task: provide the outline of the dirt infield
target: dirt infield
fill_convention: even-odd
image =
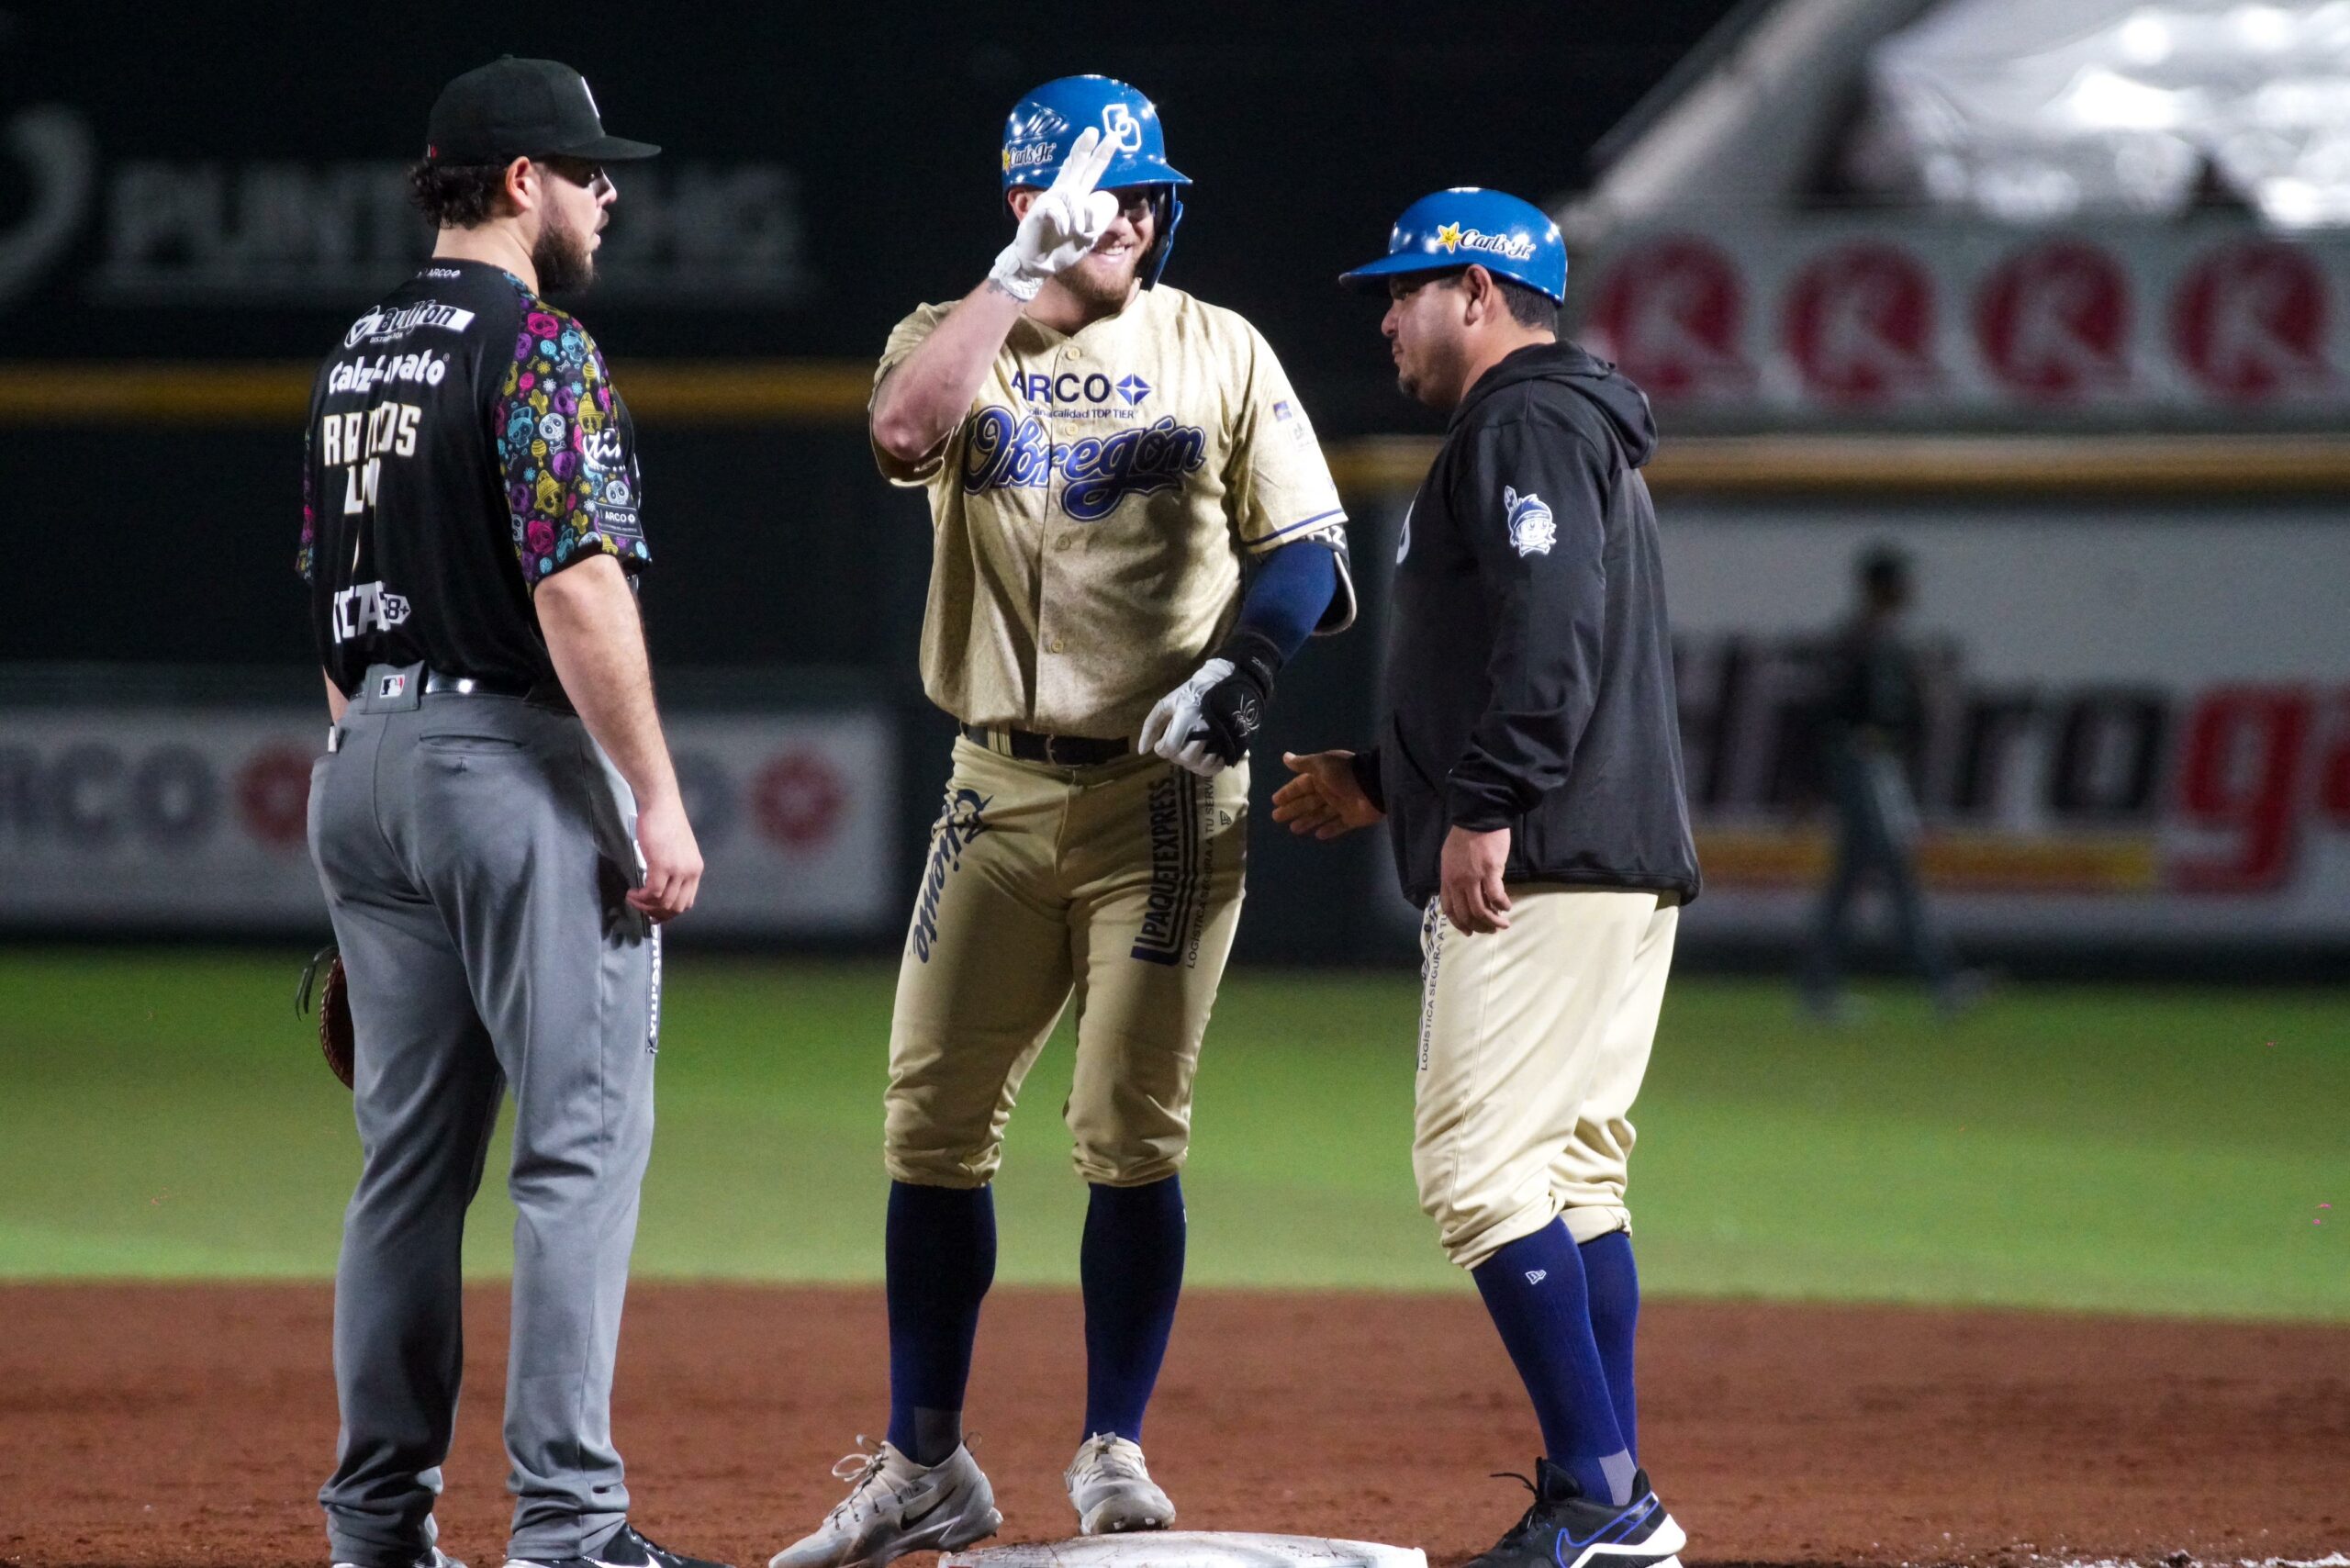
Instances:
[[[1692,1539],[1691,1563],[2020,1564],[2035,1559],[2319,1558],[2350,1545],[2350,1329],[2081,1319],[2056,1316],[1665,1302],[1651,1305],[1643,1327],[1642,1455]],[[0,1287],[0,1563],[319,1565],[325,1555],[314,1495],[335,1440],[327,1292],[321,1287]],[[1473,1298],[1200,1293],[1187,1297],[1147,1437],[1154,1465],[1191,1527],[1336,1534],[1423,1545],[1439,1566],[1483,1550],[1518,1511],[1523,1493],[1488,1472],[1527,1468],[1537,1439],[1509,1369]],[[653,1285],[634,1292],[625,1331],[617,1417],[640,1523],[656,1538],[755,1568],[837,1498],[828,1465],[882,1420],[886,1376],[878,1292]],[[1069,1293],[1003,1290],[989,1304],[969,1411],[1013,1541],[1065,1536],[1073,1522],[1058,1484],[1080,1417],[1080,1307]],[[444,1544],[477,1565],[500,1562],[507,1510],[498,1430],[505,1329],[504,1294],[485,1288],[469,1298],[469,1384],[441,1513]]]

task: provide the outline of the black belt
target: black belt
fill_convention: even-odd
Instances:
[[[532,689],[532,684],[486,678],[455,677],[437,670],[427,670],[423,690],[428,694],[487,695],[520,699],[528,697]]]
[[[1043,734],[1013,728],[998,729],[967,723],[960,725],[962,735],[979,745],[996,750],[995,738],[1002,735],[1010,755],[1017,759],[1070,767],[1096,766],[1119,759],[1131,753],[1126,740]]]
[[[423,690],[428,695],[457,695],[502,697],[525,700],[570,711],[572,707],[558,682],[531,682],[453,676],[438,670],[426,671]]]

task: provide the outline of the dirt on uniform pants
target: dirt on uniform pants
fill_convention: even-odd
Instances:
[[[1691,1539],[1690,1564],[2020,1564],[2034,1559],[2315,1559],[2350,1548],[2350,1329],[2020,1314],[1664,1301],[1645,1309],[1640,1343],[1640,1457]],[[316,1490],[331,1464],[337,1425],[330,1366],[330,1293],[324,1286],[0,1286],[0,1563],[320,1568],[326,1557]],[[1186,1295],[1145,1443],[1185,1528],[1338,1535],[1422,1546],[1438,1568],[1488,1547],[1525,1506],[1525,1493],[1489,1472],[1529,1469],[1539,1439],[1521,1391],[1475,1297],[1193,1292]],[[879,1291],[648,1284],[631,1293],[614,1421],[641,1529],[665,1543],[752,1568],[815,1523],[843,1492],[829,1465],[886,1420],[887,1367]],[[1006,1517],[1003,1541],[1058,1540],[1075,1529],[1059,1477],[1080,1438],[1083,1385],[1080,1305],[1074,1292],[1004,1288],[988,1301],[967,1418]],[[469,1294],[467,1389],[440,1513],[443,1546],[478,1567],[501,1562],[509,1513],[499,1436],[507,1298],[484,1287]]]

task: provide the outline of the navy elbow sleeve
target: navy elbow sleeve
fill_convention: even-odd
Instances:
[[[1284,663],[1303,647],[1338,588],[1336,557],[1328,547],[1309,540],[1274,549],[1259,562],[1244,597],[1236,631],[1253,632],[1272,644]]]

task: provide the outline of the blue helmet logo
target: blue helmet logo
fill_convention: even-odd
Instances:
[[[1061,77],[1032,90],[1013,107],[1005,124],[1002,154],[1002,177],[1004,192],[1022,186],[1041,188],[1050,185],[1079,133],[1095,128],[1115,143],[1119,151],[1099,182],[1099,188],[1109,189],[1150,185],[1184,185],[1190,180],[1167,163],[1163,133],[1154,104],[1135,87],[1103,75]]]
[[[1532,288],[1556,301],[1562,301],[1569,261],[1559,229],[1539,208],[1516,197],[1479,187],[1457,187],[1427,196],[1408,207],[1392,228],[1387,255],[1341,275],[1340,285],[1372,290],[1384,289],[1390,278],[1403,274],[1483,265],[1493,274]]]
[[[1001,156],[1002,188],[1007,196],[1017,187],[1048,187],[1081,131],[1095,128],[1116,145],[1117,152],[1097,184],[1105,190],[1153,185],[1166,187],[1159,204],[1158,234],[1140,271],[1145,287],[1154,285],[1165,264],[1183,207],[1176,188],[1192,182],[1167,162],[1163,132],[1154,103],[1132,85],[1100,74],[1057,78],[1032,90],[1013,107],[1005,123]]]

